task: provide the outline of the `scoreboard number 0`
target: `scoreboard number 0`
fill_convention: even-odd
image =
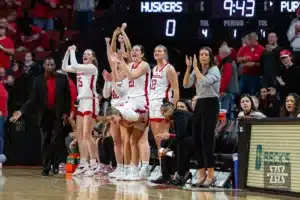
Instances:
[[[176,20],[174,19],[168,19],[166,22],[165,31],[165,35],[168,37],[174,37],[176,33]]]

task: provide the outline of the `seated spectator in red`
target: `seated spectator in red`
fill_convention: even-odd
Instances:
[[[0,23],[0,67],[5,68],[3,69],[8,69],[10,66],[10,58],[14,53],[14,44],[12,40],[8,37],[6,36],[7,24],[3,23]],[[2,19],[1,21],[3,21]]]
[[[17,25],[17,35],[19,36],[18,40],[19,44],[17,51],[29,51],[33,52],[36,51],[44,51],[44,50],[49,48],[50,44],[50,40],[48,34],[38,27],[30,24],[29,23],[27,19],[19,19]]]
[[[33,16],[34,18],[34,24],[44,30],[53,30],[54,28],[54,14],[53,12],[54,10],[57,6],[60,1],[61,0],[36,0],[36,4],[35,4]]]
[[[258,37],[256,33],[250,33],[248,36],[248,44],[245,46],[240,48],[240,49],[237,55],[237,61],[242,64],[242,72],[240,80],[240,90],[241,94],[247,94],[254,95],[259,91],[260,87],[260,59],[264,51],[264,47],[259,44],[257,40],[258,40]]]
[[[295,93],[299,95],[300,93],[300,68],[293,63],[291,51],[287,50],[281,50],[280,53],[280,58],[283,65],[284,66],[280,67],[278,76],[276,78],[280,86],[280,93],[282,98],[280,99],[285,99],[286,96],[290,93]]]

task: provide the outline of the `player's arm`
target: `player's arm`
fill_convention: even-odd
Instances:
[[[75,73],[77,73],[77,70],[71,67],[73,66],[69,65],[68,65],[70,53],[69,49],[65,54],[62,62],[62,70],[66,72]]]
[[[107,99],[111,96],[112,88],[112,82],[105,81],[103,89],[103,96],[106,100]]]
[[[112,40],[111,43],[111,48],[112,52],[116,52],[117,48],[117,42],[116,44],[118,36],[121,32],[121,29],[118,27],[117,27],[113,34]]]
[[[130,69],[125,62],[124,59],[121,59],[121,65],[123,70],[125,74],[129,81],[130,80],[134,80],[140,77],[149,71],[150,67],[147,63],[143,62],[140,67],[138,67],[135,71],[131,71]]]
[[[121,32],[123,36],[124,43],[125,45],[127,55],[128,53],[128,59],[130,63],[132,61],[131,58],[130,54],[132,47],[130,40],[126,33],[124,28],[121,28]]]
[[[174,105],[177,105],[177,103],[180,97],[179,89],[178,78],[177,74],[174,68],[175,67],[169,67],[167,70],[167,78],[170,84],[172,89],[173,89],[174,95]]]
[[[70,50],[71,65],[73,69],[83,71],[86,73],[89,73],[94,74],[97,70],[96,66],[95,66],[92,64],[80,64],[78,63],[76,58],[75,51],[73,48],[72,50]]]

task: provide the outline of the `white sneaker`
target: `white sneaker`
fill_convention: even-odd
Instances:
[[[119,181],[123,181],[125,177],[129,174],[130,170],[130,168],[123,168],[123,170],[119,172],[118,176],[116,176],[116,180]]]
[[[94,175],[97,175],[101,173],[101,169],[102,169],[100,165],[98,164],[94,166],[91,166],[90,168],[93,172]],[[92,174],[91,176],[93,176]]]
[[[90,166],[85,172],[83,175],[83,176],[87,177],[91,177],[95,175],[93,170]]]
[[[129,174],[125,177],[124,178],[125,181],[138,181],[142,180],[141,175],[140,177],[139,171],[137,166],[132,166]]]
[[[143,165],[139,171],[140,177],[141,175],[142,180],[147,180],[147,179],[150,175],[149,168],[148,170],[148,165]]]
[[[82,165],[78,165],[78,166],[75,171],[72,175],[75,176],[81,175],[85,173],[89,168],[90,167],[86,164]]]
[[[121,172],[122,170],[123,172],[123,167],[121,166],[117,166],[117,168],[112,172],[107,175],[111,178],[114,178],[118,176]]]
[[[160,166],[156,166],[150,175],[147,179],[149,181],[158,179],[161,175],[162,177],[161,170]]]

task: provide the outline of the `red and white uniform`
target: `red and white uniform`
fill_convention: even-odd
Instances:
[[[138,78],[134,80],[128,80],[128,98],[127,102],[124,103],[117,107],[117,108],[121,113],[124,119],[129,121],[131,120],[126,119],[127,115],[132,115],[129,113],[133,113],[133,110],[136,113],[144,113],[148,112],[149,106],[149,101],[148,97],[149,93],[150,85],[149,83],[151,75],[151,70],[149,65],[147,63],[148,72],[144,74]],[[146,128],[147,124],[143,123],[137,123],[133,126],[138,129],[143,130]],[[135,71],[140,65],[143,61],[139,62],[141,63],[136,64],[132,63],[129,65],[131,69],[131,71]]]
[[[67,72],[76,73],[77,75],[77,86],[78,94],[77,99],[79,100],[79,104],[77,110],[77,114],[83,116],[92,114],[92,118],[96,118],[100,110],[99,105],[98,95],[96,91],[96,85],[98,74],[98,70],[96,66],[92,64],[78,64],[76,59],[75,52],[73,49],[71,52],[67,52],[63,61],[62,68],[62,70]],[[67,65],[68,63],[69,54],[70,54],[71,60],[71,65]]]
[[[161,113],[161,106],[163,103],[163,99],[165,98],[170,99],[168,100],[172,102],[173,100],[172,95],[173,97],[173,91],[167,77],[167,72],[168,68],[172,68],[174,67],[170,64],[168,63],[160,69],[156,65],[153,69],[152,73],[153,73],[151,81],[150,93],[149,97],[150,101],[149,113],[150,121],[162,121],[164,118],[162,114]]]
[[[128,93],[128,79],[126,78],[120,82],[114,83],[116,82],[105,82],[103,90],[103,97],[105,98],[109,98],[111,95],[111,106],[115,107],[119,106],[124,103],[128,100],[127,91]]]

